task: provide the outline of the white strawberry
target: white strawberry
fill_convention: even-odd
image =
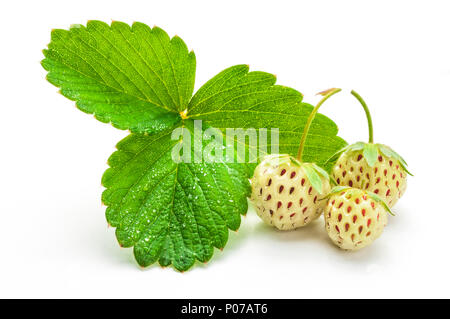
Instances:
[[[357,250],[369,245],[380,236],[387,222],[387,214],[390,210],[380,197],[372,193],[355,188],[338,186],[334,188],[330,194],[324,214],[325,220],[325,226],[328,234],[333,243],[345,250]]]
[[[328,174],[315,164],[307,163],[300,163],[294,158],[287,155],[277,155],[268,155],[256,168],[251,182],[252,188],[252,192],[251,199],[257,213],[265,223],[272,225],[281,230],[288,230],[297,228],[306,225],[320,216],[323,210],[326,205],[326,201],[319,201],[322,196],[330,191],[330,187]],[[312,183],[317,185],[315,188]]]
[[[369,126],[369,143],[360,142],[350,145],[339,151],[336,155],[341,154],[332,170],[332,176],[338,185],[354,187],[372,192],[380,196],[386,202],[389,207],[393,207],[406,190],[406,181],[408,172],[406,163],[402,157],[386,145],[373,143],[373,132],[371,116],[366,104],[363,100],[355,91],[350,92],[358,99],[365,110]]]
[[[320,106],[332,95],[340,91],[340,89],[332,89],[319,93],[325,96],[312,111],[306,123],[300,144],[297,159],[287,154],[274,154],[267,156],[256,168],[251,182],[252,190],[251,200],[258,215],[264,222],[281,230],[291,230],[308,224],[320,216],[326,204],[321,198],[330,191],[329,175],[323,169],[313,163],[302,163],[301,158],[309,128]]]

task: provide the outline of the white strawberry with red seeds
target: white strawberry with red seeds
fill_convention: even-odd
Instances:
[[[360,102],[366,112],[369,128],[369,143],[360,142],[350,145],[339,151],[336,155],[341,154],[332,170],[332,176],[338,185],[347,186],[358,188],[372,192],[380,196],[389,207],[393,207],[406,190],[406,186],[407,174],[410,174],[407,169],[407,165],[403,158],[389,147],[384,144],[373,144],[373,131],[370,113],[364,101],[356,92],[352,91],[352,93]]]
[[[322,214],[323,210],[326,205],[326,201],[320,201],[321,198],[330,191],[330,187],[329,178],[325,171],[313,164],[300,162],[286,154],[287,155],[269,155],[259,164],[255,170],[254,175],[251,181],[252,191],[251,199],[253,203],[257,214],[264,222],[281,230],[289,230],[304,226],[316,219]],[[321,185],[318,191],[309,180],[312,178],[315,182],[320,181]]]
[[[319,200],[328,193],[330,189],[329,177],[327,172],[314,163],[303,163],[301,159],[308,132],[315,115],[322,104],[331,96],[340,91],[340,89],[331,89],[320,93],[324,96],[311,113],[306,123],[298,151],[297,159],[287,154],[275,154],[267,156],[256,168],[251,182],[252,190],[251,200],[258,215],[264,222],[281,230],[289,230],[304,226],[310,223],[321,215],[327,202]]]
[[[390,157],[379,151],[376,161],[371,167],[363,154],[363,150],[357,151],[350,150],[343,153],[338,160],[332,171],[332,175],[338,185],[345,185],[358,188],[372,192],[378,195],[391,207],[393,207],[406,190],[407,172],[403,169],[402,165],[398,159]]]
[[[341,186],[332,190],[324,213],[325,221],[325,227],[330,238],[339,248],[346,250],[357,250],[369,245],[380,236],[387,223],[387,214],[390,212],[388,206],[377,195],[359,189]]]

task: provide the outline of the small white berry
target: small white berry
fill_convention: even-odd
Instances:
[[[369,245],[380,236],[388,220],[387,215],[388,212],[387,207],[378,197],[359,189],[348,187],[338,191],[330,196],[324,213],[325,223],[325,227],[330,238],[339,248],[346,250],[357,250]]]

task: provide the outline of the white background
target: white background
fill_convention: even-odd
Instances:
[[[450,209],[448,182],[450,94],[450,25],[448,1],[203,1],[9,1],[2,4],[0,15],[1,48],[0,61],[0,297],[190,297],[254,298],[373,297],[450,297],[450,260],[449,251]],[[354,253],[340,251],[331,244],[320,220],[306,228],[290,232],[279,232],[264,226],[251,209],[237,233],[232,233],[224,252],[217,250],[209,265],[200,265],[185,273],[153,266],[142,271],[134,261],[131,249],[118,248],[113,229],[108,229],[100,199],[102,189],[100,179],[116,143],[128,133],[99,122],[77,110],[72,102],[57,93],[57,88],[48,83],[40,63],[52,28],[66,28],[75,23],[85,24],[90,19],[131,22],[137,21],[160,26],[172,36],[177,34],[195,51],[197,58],[196,89],[221,70],[235,64],[248,63],[252,69],[276,73],[278,83],[297,88],[311,104],[317,101],[316,92],[335,86],[345,89],[320,110],[339,124],[341,136],[350,142],[367,139],[367,127],[362,109],[348,91],[354,88],[365,98],[372,110],[375,129],[375,140],[391,146],[406,158],[415,176],[409,179],[408,190],[394,210],[397,214],[388,224],[383,235],[372,246]]]

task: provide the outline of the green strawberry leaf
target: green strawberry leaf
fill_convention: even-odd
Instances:
[[[291,163],[292,163],[296,166],[298,167],[301,166],[302,163],[297,159],[295,157],[291,156],[290,155],[290,159]]]
[[[348,151],[351,145],[347,145],[340,149],[332,155],[327,159],[323,166],[327,168],[329,172],[339,158],[341,154]]]
[[[225,132],[227,128],[255,128],[259,135],[260,128],[268,130],[268,144],[270,148],[270,128],[279,128],[279,153],[296,154],[306,121],[313,108],[311,105],[302,102],[302,94],[295,90],[284,86],[274,85],[276,80],[274,75],[263,72],[249,72],[249,65],[237,65],[224,70],[202,86],[192,99],[188,107],[188,118],[201,119],[209,125]],[[338,131],[336,124],[324,115],[318,113],[311,126],[305,147],[303,157],[304,162],[314,162],[326,168],[331,168],[334,163],[325,164],[330,156],[345,145],[345,141],[336,135]],[[246,140],[246,148],[252,147]],[[271,153],[269,148],[266,153]],[[259,155],[264,156],[266,152]]]
[[[392,149],[382,144],[376,144],[381,153],[388,157],[395,158],[395,155]]]
[[[368,143],[362,142],[356,142],[356,143],[349,145],[349,151],[356,151],[363,150],[365,146]]]
[[[381,153],[383,153],[385,156],[393,158],[399,161],[399,162],[401,166],[409,175],[413,176],[414,175],[410,173],[407,168],[407,164],[405,160],[396,152],[389,147],[385,145],[381,144],[376,144]]]
[[[327,180],[331,179],[330,178],[329,174],[322,168],[317,165],[318,164],[312,163],[313,168],[322,176]]]
[[[339,150],[334,154],[331,156],[333,157],[337,155],[339,155],[345,152],[349,152],[354,151],[363,150],[366,143],[362,142],[358,142],[353,144],[347,145]]]
[[[321,179],[319,175],[316,171],[314,166],[312,164],[308,163],[303,163],[302,167],[309,181],[315,190],[321,194],[322,194],[323,190],[323,184]]]
[[[337,186],[333,188],[330,192],[330,194],[333,194],[338,193],[345,190],[351,189],[351,187],[347,186]]]
[[[367,193],[369,196],[371,198],[376,201],[376,202],[381,204],[389,213],[390,215],[395,216],[395,215],[391,210],[388,205],[387,205],[383,199],[374,193],[370,192],[367,192]]]
[[[343,153],[350,149],[350,147],[353,145],[347,145],[345,146],[333,154],[332,157],[334,157]]]
[[[147,266],[157,261],[163,266],[172,265],[180,271],[188,270],[196,261],[207,262],[213,255],[214,248],[224,248],[228,238],[228,229],[237,230],[240,224],[240,214],[247,211],[247,197],[251,191],[246,178],[246,173],[242,165],[225,163],[175,163],[171,157],[173,147],[182,140],[171,140],[171,130],[152,135],[131,134],[117,145],[118,151],[112,154],[108,162],[110,168],[103,174],[102,183],[106,188],[101,199],[107,207],[106,216],[111,226],[116,227],[116,235],[121,247],[134,247],[134,255],[140,266]],[[190,131],[193,137],[193,121],[186,121],[182,127]]]
[[[369,143],[368,143],[364,145],[363,154],[364,157],[370,167],[373,167],[375,164],[377,160],[378,156],[378,150],[375,144]]]
[[[333,187],[329,193],[324,197],[319,200],[326,200],[328,199],[333,195],[342,191],[345,191],[351,189],[351,187],[347,186],[342,186],[338,185],[338,186]]]
[[[177,35],[171,39],[161,28],[151,28],[141,23],[134,23],[131,27],[124,23],[114,21],[111,26],[99,21],[89,21],[86,27],[79,25],[72,26],[69,31],[56,29],[52,31],[50,44],[44,52],[45,58],[41,63],[48,72],[47,79],[56,86],[61,88],[61,93],[68,98],[75,101],[78,108],[84,112],[92,114],[102,122],[110,122],[119,129],[128,129],[134,132],[157,132],[176,125],[180,120],[179,112],[185,109],[192,95],[194,86],[196,59],[193,51],[189,52],[183,41]]]

